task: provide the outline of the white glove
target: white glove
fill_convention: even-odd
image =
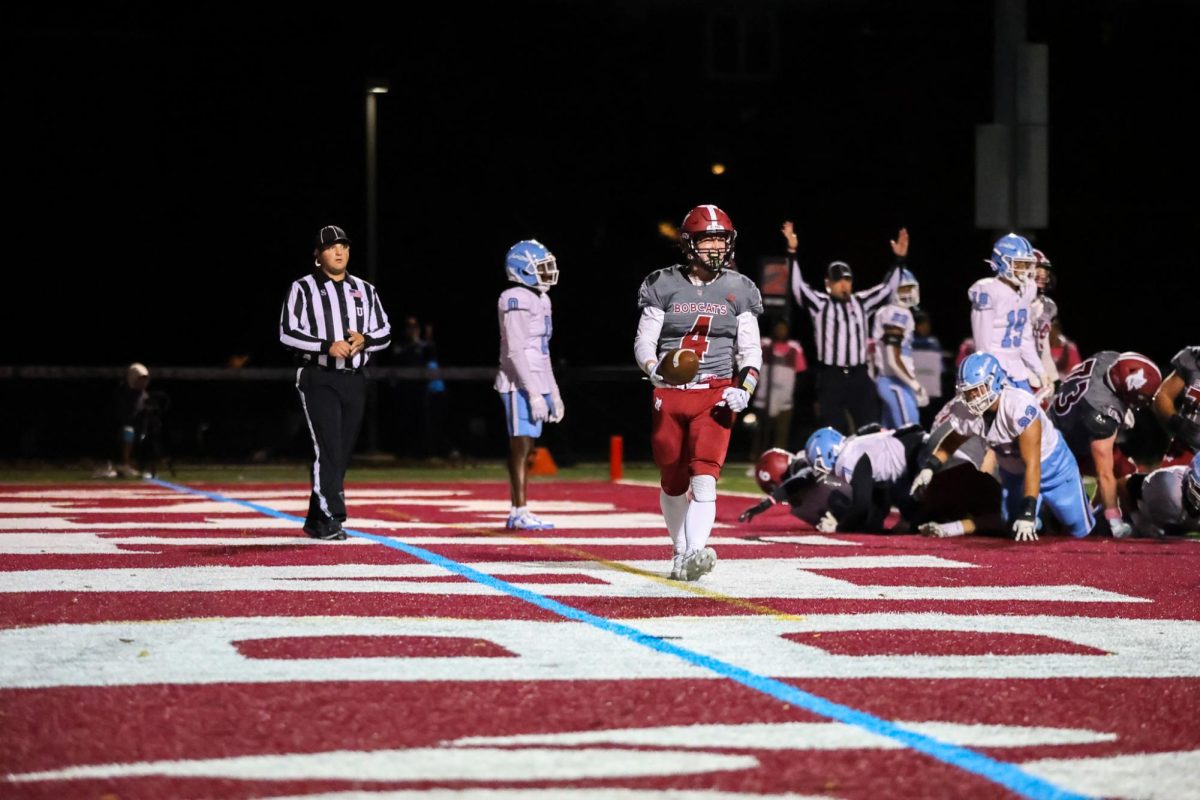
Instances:
[[[565,407],[557,387],[552,392],[552,403],[553,409],[548,417],[548,421],[552,423],[556,423],[561,421],[565,415]]]
[[[820,533],[832,533],[837,532],[838,520],[827,510],[817,523],[816,528]]]
[[[659,367],[664,359],[666,358],[667,354],[663,354],[649,369],[648,374],[648,379],[655,388],[663,388],[669,386],[659,373]]]
[[[543,422],[547,420],[549,416],[549,410],[545,399],[541,394],[533,393],[529,393],[530,405],[530,410],[531,422]]]
[[[1123,539],[1131,536],[1133,532],[1132,526],[1122,518],[1108,520],[1109,527],[1113,537],[1117,539]]]
[[[929,405],[930,401],[930,398],[924,386],[918,384],[915,390],[917,406],[923,408]]]
[[[924,467],[918,474],[914,480],[910,489],[910,495],[915,498],[919,498],[924,492],[933,478],[933,472],[929,467]]]
[[[730,386],[724,389],[722,396],[722,400],[730,410],[736,413],[743,411],[748,407],[750,399],[750,394],[745,389]]]
[[[1039,539],[1036,530],[1036,521],[1020,518],[1015,521],[1012,528],[1015,540],[1019,542],[1028,541],[1035,541]]]

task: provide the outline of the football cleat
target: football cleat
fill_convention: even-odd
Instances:
[[[554,528],[554,524],[543,521],[535,515],[528,511],[518,514],[510,514],[505,527],[510,530],[546,530]]]
[[[694,551],[686,556],[683,563],[684,579],[693,582],[711,571],[715,566],[717,559],[715,551],[707,547],[697,551]]]

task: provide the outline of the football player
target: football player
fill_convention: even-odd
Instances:
[[[1118,500],[1117,480],[1137,471],[1136,465],[1122,453],[1116,442],[1119,431],[1132,426],[1135,411],[1148,406],[1162,382],[1161,371],[1146,356],[1133,352],[1101,351],[1083,362],[1065,377],[1049,406],[1048,414],[1085,474],[1094,475],[1097,480],[1097,498],[1103,510],[1103,517],[1114,538],[1123,538],[1132,532],[1131,526],[1124,520]]]
[[[1200,346],[1188,346],[1178,352],[1171,361],[1173,370],[1163,382],[1154,400],[1154,410],[1172,438],[1163,460],[1164,465],[1185,465],[1191,462],[1196,451],[1200,449]]]
[[[976,282],[970,288],[972,334],[976,353],[989,353],[996,358],[1013,386],[1031,392],[1035,390],[1030,381],[1031,376],[1039,388],[1052,385],[1043,368],[1035,347],[1031,304],[1037,292],[1034,277],[1036,258],[1029,241],[1013,232],[995,242],[989,263],[996,275]]]
[[[909,270],[903,269],[898,287],[892,294],[890,303],[877,311],[873,323],[873,333],[876,368],[876,388],[883,405],[882,424],[890,429],[919,423],[918,408],[928,405],[929,399],[927,392],[917,379],[912,354],[914,319],[911,309],[920,303],[919,283]]]
[[[1166,534],[1183,534],[1191,532],[1200,532],[1200,459],[1193,459],[1188,466],[1178,465],[1159,468],[1148,475],[1135,475],[1130,477],[1127,488],[1134,503],[1133,519],[1135,532],[1140,535],[1160,537]]]
[[[844,492],[846,487],[835,482],[821,480],[812,468],[803,449],[794,454],[780,448],[771,448],[760,456],[754,468],[754,476],[757,484],[768,496],[757,504],[743,511],[738,518],[740,522],[747,522],[777,504],[787,504],[791,514],[815,527],[829,507],[829,496],[835,492]]]
[[[956,396],[950,405],[949,420],[953,428],[924,463],[911,487],[914,496],[919,496],[949,457],[971,436],[981,437],[995,450],[1002,489],[1002,512],[1017,541],[1037,540],[1038,516],[1043,500],[1066,530],[1076,537],[1086,536],[1095,524],[1076,461],[1056,429],[1028,391],[1010,385],[997,358],[987,353],[975,353],[965,359],[959,367]]]
[[[912,468],[924,439],[924,431],[916,424],[894,431],[888,430],[846,437],[835,429],[829,427],[816,430],[805,444],[806,459],[818,476],[831,477],[847,486],[849,501],[844,503],[831,497],[829,507],[816,526],[820,532],[882,532],[884,523],[893,506],[898,506],[906,520],[911,518],[915,505],[908,492],[913,472]]]
[[[1048,381],[1039,388],[1037,398],[1045,404],[1049,400],[1060,377],[1050,348],[1050,334],[1053,321],[1058,314],[1057,303],[1047,294],[1056,288],[1056,277],[1050,261],[1042,251],[1036,248],[1032,250],[1036,261],[1035,272],[1036,296],[1031,303],[1032,330],[1035,338],[1035,346],[1042,365],[1042,372]]]
[[[537,240],[522,240],[508,250],[505,262],[507,279],[516,284],[501,293],[497,306],[501,338],[499,370],[494,385],[503,403],[510,440],[509,466],[511,506],[506,528],[521,530],[553,529],[527,508],[527,460],[545,422],[559,422],[566,412],[551,365],[549,345],[553,330],[552,307],[548,292],[558,281],[557,258]]]
[[[712,570],[717,554],[706,545],[715,520],[716,483],[723,465],[736,415],[747,408],[757,383],[762,357],[758,317],[763,311],[761,294],[752,280],[730,268],[738,235],[729,216],[713,204],[694,207],[683,219],[679,236],[686,263],[654,271],[642,283],[637,297],[641,313],[634,346],[635,358],[653,385],[651,446],[660,474],[660,505],[673,546],[672,579],[695,580]],[[691,384],[668,386],[659,373],[660,360],[676,349],[691,349],[699,356],[699,372]]]

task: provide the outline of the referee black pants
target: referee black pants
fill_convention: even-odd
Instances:
[[[357,372],[327,370],[311,365],[299,369],[296,384],[314,448],[314,459],[311,470],[312,489],[306,523],[316,523],[331,519],[345,522],[344,479],[363,417],[365,399],[364,376]]]
[[[877,423],[880,419],[880,410],[877,391],[865,365],[846,368],[819,364],[817,379],[817,397],[820,408],[820,416],[824,425],[834,428],[847,435],[853,435],[858,428],[869,423]]]

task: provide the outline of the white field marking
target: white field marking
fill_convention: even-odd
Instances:
[[[301,535],[285,536],[189,536],[185,537],[121,536],[111,534],[81,533],[0,532],[0,554],[105,554],[140,555],[150,552],[168,551],[174,547],[218,546],[289,547],[296,545],[328,545],[330,543]],[[560,537],[539,535],[535,543],[549,546],[596,547],[668,547],[664,536],[592,536]],[[394,536],[394,540],[421,546],[477,546],[482,543],[497,547],[529,547],[530,539],[464,532],[455,536]],[[763,546],[762,542],[729,537],[716,536],[709,539],[709,545],[723,547],[746,546]],[[351,537],[337,546],[376,544],[369,540]]]
[[[436,595],[498,596],[501,590],[453,576],[441,567],[424,563],[382,563],[285,566],[139,568],[32,570],[6,572],[0,584],[0,592],[170,592],[277,591],[378,593]],[[780,559],[724,559],[701,585],[729,597],[746,598],[896,600],[971,600],[1005,602],[1148,602],[1152,601],[1083,586],[863,586],[810,570],[946,568],[979,569],[972,565],[929,556],[851,556]],[[674,582],[649,580],[645,575],[615,569],[590,561],[523,561],[519,562],[469,562],[471,567],[543,595],[562,598],[583,597],[677,598],[695,596]],[[521,584],[520,576],[529,574],[584,575],[590,582]],[[661,575],[669,568],[668,560],[622,562],[634,569]],[[447,577],[446,581],[407,582],[403,579]]]
[[[128,516],[175,514],[236,514],[257,515],[262,513],[233,502],[188,499],[182,495],[174,495],[185,500],[168,504],[115,506],[91,506],[60,502],[0,502],[0,514],[52,514],[62,516],[77,516],[85,514],[102,514]],[[388,498],[371,501],[370,506],[434,507],[444,512],[470,514],[484,513],[499,515],[501,519],[506,519],[510,505],[508,501],[456,499],[403,499]],[[548,501],[536,503],[538,512],[556,513],[615,512],[617,507],[610,503],[586,503],[570,501]],[[294,492],[292,498],[262,501],[257,504],[280,512],[306,514],[308,507],[308,499],[296,499]],[[356,497],[348,501],[348,508],[351,518],[367,513],[363,497]]]
[[[257,513],[233,516],[214,517],[184,522],[165,522],[154,520],[139,522],[111,522],[99,523],[95,521],[77,522],[55,517],[25,518],[9,517],[0,519],[0,536],[6,531],[65,531],[98,532],[124,530],[145,531],[149,529],[164,530],[269,530],[290,529],[300,535],[302,522],[268,517]],[[366,531],[450,528],[451,526],[443,523],[402,521],[396,520],[353,519],[351,524]]]
[[[76,766],[58,770],[9,775],[10,782],[94,779],[149,776],[192,777],[250,780],[451,781],[522,782],[552,780],[577,780],[688,775],[757,768],[759,761],[752,756],[670,751],[636,751],[624,749],[472,749],[469,753],[444,747],[367,751],[346,751]]]
[[[184,522],[164,522],[154,519],[138,522],[125,522],[99,523],[94,520],[78,522],[54,516],[34,517],[0,517],[0,531],[75,530],[83,531],[145,529],[149,528],[166,530],[181,529],[300,529],[300,522],[264,516],[258,513],[239,513],[238,509],[224,506],[219,510],[231,512],[229,516],[214,517]],[[557,517],[553,520],[562,529],[578,530],[637,529],[666,531],[661,515],[640,512],[607,514],[577,514]],[[350,527],[370,532],[378,530],[441,529],[491,527],[502,529],[507,514],[487,515],[488,519],[475,522],[452,523],[420,521],[406,521],[358,516],[351,513]],[[714,528],[727,528],[727,525],[717,524]],[[81,516],[68,512],[67,516]]]
[[[33,626],[0,630],[0,689],[161,684],[272,683],[303,681],[479,681],[720,679],[720,675],[582,623],[487,619],[340,617],[251,617]],[[1200,621],[1040,616],[956,616],[936,614],[817,615],[798,621],[757,616],[670,618],[622,621],[646,634],[663,638],[681,647],[763,675],[800,679],[832,678],[965,679],[1172,678],[1200,678]],[[784,634],[882,629],[1036,635],[1095,648],[1102,654],[838,656],[782,638]],[[506,657],[362,658],[265,659],[242,656],[233,643],[248,640],[343,636],[438,636],[486,640],[515,655]]]
[[[652,746],[707,750],[732,749],[785,750],[903,749],[904,745],[894,740],[845,723],[829,722],[790,722],[786,723],[706,724],[624,729],[592,730],[563,733],[465,737],[447,743],[454,746],[558,746],[593,745]],[[1118,740],[1115,734],[1082,729],[1045,727],[894,721],[897,725],[947,743],[965,747],[1016,747],[1099,743]]]
[[[769,794],[728,792],[712,790],[672,789],[632,789],[609,787],[592,789],[567,787],[555,787],[547,789],[524,788],[520,789],[480,788],[378,791],[356,791],[284,796],[273,796],[264,800],[571,800],[836,800],[826,795]]]
[[[719,496],[725,496],[741,498],[762,499],[765,495],[761,492],[748,492],[728,490],[722,488],[718,485],[718,492]],[[619,485],[635,487],[654,488],[660,488],[659,482],[655,481],[647,481],[628,479],[623,479],[615,482]],[[731,469],[736,469],[731,465],[725,465]]]
[[[1200,772],[1200,750],[1148,753],[1069,759],[1046,759],[1027,762],[1021,765],[1025,771],[1048,780],[1071,791],[1110,798],[1136,798],[1140,800],[1200,800],[1200,782],[1196,781]]]

